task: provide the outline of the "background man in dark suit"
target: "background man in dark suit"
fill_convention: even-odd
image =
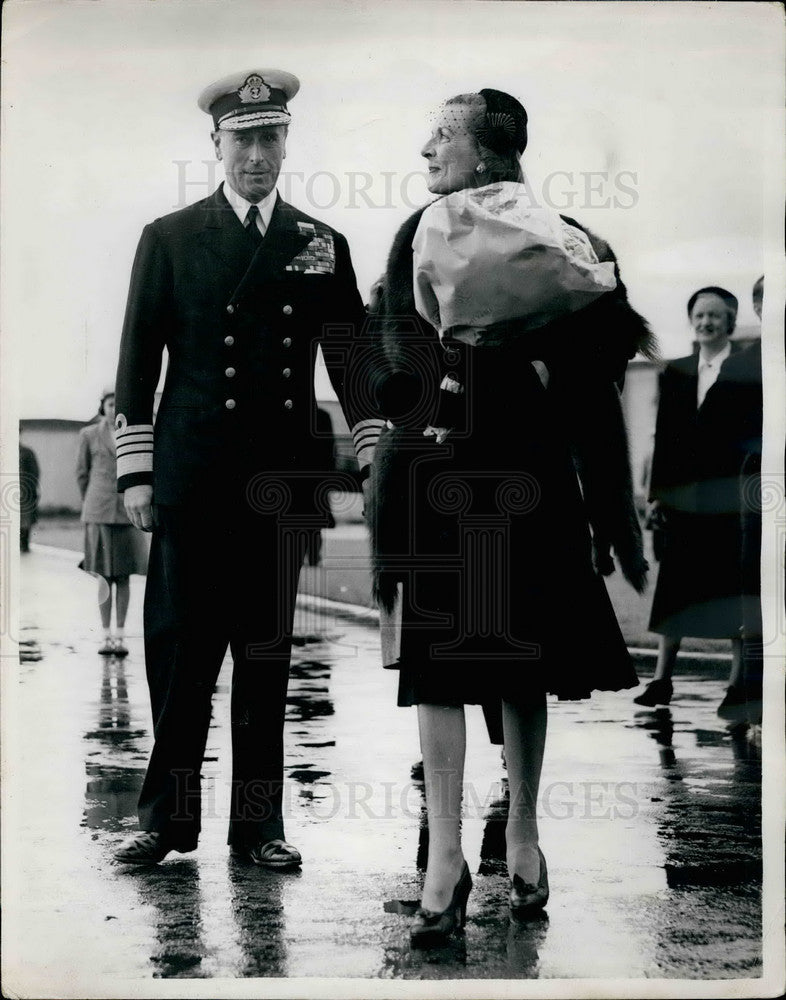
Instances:
[[[225,169],[226,183],[207,199],[145,227],[133,268],[117,376],[118,481],[132,523],[153,533],[145,606],[145,648],[156,740],[139,800],[140,831],[115,856],[123,862],[156,863],[172,850],[194,850],[200,827],[200,776],[215,682],[228,644],[233,656],[232,703],[233,772],[229,844],[259,865],[282,869],[300,864],[300,853],[285,840],[282,811],[283,727],[296,588],[307,541],[328,520],[313,382],[316,347],[321,345],[329,374],[353,430],[362,434],[363,420],[349,397],[346,375],[349,353],[364,316],[345,237],[282,201],[275,188],[285,154],[290,100],[300,87],[292,74],[263,68],[230,76],[210,86],[200,95],[199,106],[213,117],[215,150]],[[154,435],[151,412],[165,346],[169,362]]]
[[[38,518],[38,505],[40,497],[40,470],[38,461],[34,451],[20,442],[19,447],[20,493],[20,551],[24,553],[29,552],[30,536],[31,530]]]

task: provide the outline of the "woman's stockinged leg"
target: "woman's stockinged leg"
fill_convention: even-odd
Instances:
[[[111,621],[112,599],[112,582],[103,577],[98,577],[98,603],[102,626],[106,633],[110,629]]]
[[[528,884],[537,884],[540,870],[538,846],[537,805],[547,726],[546,698],[544,694],[524,703],[503,701],[503,720],[504,746],[510,794],[510,806],[506,832],[507,862],[510,876],[517,874]]]
[[[428,862],[421,903],[423,909],[440,912],[450,904],[454,889],[461,875],[464,862],[460,838],[460,824],[466,740],[464,706],[444,706],[428,704],[418,704],[418,715],[420,740],[424,766],[424,775],[429,837]]]
[[[676,663],[677,655],[679,651],[682,637],[678,636],[665,635],[661,635],[659,639],[657,660],[653,680],[671,680]]]
[[[116,623],[118,630],[122,631],[124,627],[130,599],[130,586],[129,577],[125,576],[116,578]]]

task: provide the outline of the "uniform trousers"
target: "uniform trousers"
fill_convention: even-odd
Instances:
[[[291,518],[288,523],[270,506],[250,503],[241,489],[224,496],[209,499],[202,495],[199,504],[156,507],[144,608],[146,666],[154,726],[154,746],[139,800],[140,829],[162,832],[181,849],[195,848],[201,825],[201,769],[211,717],[213,691],[228,645],[232,656],[231,724],[233,757],[229,843],[240,848],[283,837],[283,734],[293,621],[298,579],[309,533]]]

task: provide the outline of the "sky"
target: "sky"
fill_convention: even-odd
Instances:
[[[740,325],[755,324],[749,290],[765,268],[768,192],[780,181],[784,47],[782,12],[777,4],[694,3],[368,2],[244,2],[240,0],[88,0],[10,0],[3,7],[2,228],[2,351],[4,386],[19,417],[89,419],[103,387],[113,382],[131,263],[144,224],[205,196],[223,178],[209,136],[211,121],[195,104],[202,87],[229,72],[269,66],[286,69],[301,78],[279,192],[297,206],[347,235],[362,295],[381,272],[396,228],[428,198],[420,151],[440,102],[455,94],[492,86],[516,95],[529,110],[529,145],[522,161],[533,196],[589,226],[613,245],[633,305],[651,321],[666,358],[690,352],[691,335],[684,303],[703,284],[721,284],[740,297]]]

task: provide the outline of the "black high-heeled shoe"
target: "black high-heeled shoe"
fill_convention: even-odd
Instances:
[[[546,861],[539,847],[538,850],[540,864],[539,877],[536,885],[525,883],[521,877],[514,873],[510,893],[509,902],[511,913],[515,918],[521,918],[533,915],[543,909],[548,901],[549,895],[549,888]]]
[[[636,704],[651,707],[659,705],[669,705],[673,694],[673,688],[672,681],[666,677],[659,679],[654,679],[647,684],[643,692],[632,700]]]
[[[410,929],[410,941],[413,946],[426,947],[444,943],[446,939],[453,931],[465,927],[467,900],[472,887],[472,881],[467,863],[465,861],[462,872],[454,890],[451,901],[447,908],[440,912],[427,910],[421,907],[416,912],[414,922]]]

